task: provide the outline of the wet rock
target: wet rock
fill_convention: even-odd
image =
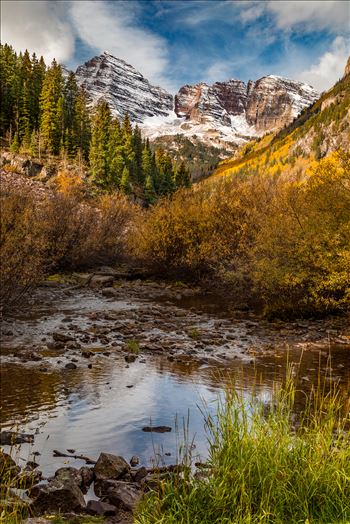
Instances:
[[[132,456],[130,460],[130,465],[133,467],[137,466],[140,462],[140,460],[138,456]]]
[[[172,430],[172,428],[167,426],[146,426],[142,428],[142,431],[147,432],[164,433],[173,431]]]
[[[107,497],[108,501],[112,504],[123,509],[130,511],[134,511],[141,500],[142,496],[142,490],[136,486],[132,483],[119,481],[114,481],[112,486],[108,488]]]
[[[12,445],[26,443],[33,443],[34,441],[34,435],[22,433],[18,433],[9,431],[2,431],[0,434],[0,444],[3,445]]]
[[[34,470],[38,467],[39,467],[39,464],[33,461],[29,461],[26,463],[25,470],[29,471],[33,471]]]
[[[65,367],[67,369],[77,369],[77,365],[75,363],[71,362],[70,362],[66,364]]]
[[[92,483],[94,479],[94,474],[93,469],[86,466],[82,466],[79,470],[79,472],[81,479],[81,487],[84,493],[89,488]]]
[[[110,275],[111,276],[99,275],[94,275],[91,279],[89,283],[90,287],[95,288],[106,288],[110,287],[113,284],[114,280],[114,276]]]
[[[124,475],[129,472],[130,468],[128,464],[123,457],[111,454],[105,453],[101,453],[96,464],[93,469],[94,474],[97,481],[101,480],[114,479],[119,479]]]
[[[128,354],[127,356],[126,354],[124,358],[127,363],[132,363],[136,361],[137,357],[137,356],[132,354]]]
[[[74,341],[74,337],[68,334],[61,332],[54,332],[53,334],[52,332],[52,336],[54,340],[54,341],[59,342],[63,342],[63,343],[71,341]]]
[[[0,450],[0,479],[5,478],[13,478],[17,476],[20,472],[20,467],[16,465],[15,461],[13,460],[11,456],[4,452]]]
[[[92,515],[101,516],[112,516],[116,514],[116,507],[112,505],[105,502],[94,500],[89,500],[87,504],[86,510],[88,514]]]
[[[117,296],[118,295],[118,291],[112,287],[107,287],[103,289],[102,290],[102,295],[107,298],[112,298]]]
[[[135,471],[137,472],[133,472],[133,477],[136,483],[137,482],[141,482],[141,480],[147,476],[148,472],[146,467],[140,467],[140,468]]]
[[[30,491],[30,495],[34,498],[34,502],[30,505],[34,515],[38,515],[59,512],[63,513],[74,512],[81,512],[86,506],[83,494],[76,482],[73,479],[63,480],[56,478],[49,483],[36,486]]]
[[[55,473],[54,479],[55,479],[63,483],[67,482],[68,481],[72,481],[74,482],[80,487],[82,483],[82,478],[79,470],[73,467],[63,467],[58,469]]]
[[[68,341],[66,345],[67,349],[80,349],[81,347],[81,345],[77,342],[73,340],[69,341]]]

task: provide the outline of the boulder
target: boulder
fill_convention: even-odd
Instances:
[[[134,472],[133,473],[134,480],[137,482],[141,482],[141,480],[147,476],[148,472],[146,467],[140,467]]]
[[[87,504],[86,511],[87,513],[91,515],[104,516],[112,516],[116,514],[116,507],[108,503],[100,501],[94,500],[89,500]]]
[[[86,466],[82,466],[79,470],[79,472],[81,479],[81,488],[84,494],[88,489],[92,483],[94,479],[94,476],[93,469]]]
[[[105,453],[101,453],[96,464],[93,469],[96,481],[113,479],[114,481],[119,479],[129,472],[130,468],[128,464],[123,457],[111,454]]]
[[[7,480],[7,479],[16,477],[20,472],[20,467],[16,465],[15,461],[13,460],[11,456],[1,450],[0,451],[0,480],[3,479]]]
[[[71,362],[70,362],[66,364],[65,367],[67,369],[77,369],[77,365],[75,363]]]
[[[30,490],[30,494],[34,499],[31,508],[34,515],[48,514],[57,512],[66,513],[82,511],[86,506],[83,494],[76,482],[68,477],[67,481],[56,478],[47,484],[39,485]]]
[[[119,508],[120,507],[128,511],[134,511],[140,502],[142,497],[142,493],[141,489],[134,484],[129,482],[118,481],[114,481],[107,491],[107,500],[112,504]]]

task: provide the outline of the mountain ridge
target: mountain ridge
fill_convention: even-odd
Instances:
[[[316,100],[319,95],[311,86],[300,82],[273,75],[267,75],[255,81],[250,80],[246,83],[238,79],[231,79],[225,82],[187,84],[179,89],[178,93],[174,96],[161,87],[153,85],[140,73],[133,66],[106,51],[100,55],[94,57],[78,67],[76,73],[78,83],[85,89],[93,106],[102,98],[108,102],[113,115],[122,118],[127,111],[132,121],[141,125],[145,135],[151,139],[180,134],[190,138],[195,136],[211,145],[234,147],[243,143],[268,131],[279,129],[288,124],[306,107]]]

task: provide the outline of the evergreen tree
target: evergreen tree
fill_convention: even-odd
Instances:
[[[14,129],[14,111],[15,101],[13,88],[15,81],[17,62],[17,56],[12,47],[7,44],[0,44],[0,76],[1,80],[0,85],[0,98],[1,102],[0,107],[0,132],[3,137],[6,132]]]
[[[156,199],[156,195],[152,178],[150,175],[147,175],[145,181],[144,197],[146,202],[149,204],[153,204],[154,203]]]
[[[135,179],[137,183],[142,184],[145,180],[143,175],[142,164],[142,158],[143,150],[142,137],[140,128],[136,125],[133,132],[133,148],[135,155]]]
[[[191,176],[189,171],[186,167],[184,162],[182,161],[179,167],[174,174],[174,179],[176,187],[177,188],[187,187],[187,188],[191,186]]]
[[[30,104],[31,122],[31,127],[38,130],[40,123],[40,96],[46,72],[46,65],[42,56],[38,62],[35,52],[32,56],[32,68],[31,91],[31,100]]]
[[[104,188],[108,187],[109,179],[109,137],[111,122],[111,114],[107,102],[101,100],[97,105],[93,119],[92,126],[92,131],[90,149],[90,170],[93,180],[99,185]]]
[[[60,149],[62,134],[62,128],[63,106],[62,99],[63,81],[61,68],[54,59],[51,66],[48,70],[44,80],[40,100],[41,122],[40,128],[43,144],[43,148],[52,154],[58,154]]]
[[[89,113],[87,103],[87,96],[85,90],[82,88],[80,88],[76,99],[75,110],[75,130],[77,150],[77,154],[81,155],[85,160],[88,160],[89,156],[91,133],[91,126]]]
[[[18,132],[19,142],[23,145],[24,149],[29,150],[31,133],[31,117],[30,113],[31,99],[31,92],[32,68],[30,56],[28,50],[26,50],[21,59],[19,76],[20,88],[18,95],[17,107],[18,109]]]
[[[131,188],[130,183],[130,174],[128,168],[125,166],[123,170],[123,171],[120,184],[120,189],[127,194],[130,193]]]
[[[78,87],[74,73],[70,72],[64,87],[63,98],[63,118],[64,140],[64,148],[69,158],[74,158],[77,152],[78,146],[77,125],[76,121],[77,117],[76,112],[77,107]]]
[[[109,144],[109,158],[110,180],[111,185],[115,187],[120,187],[121,180],[123,171],[125,166],[124,155],[123,157],[122,135],[120,125],[118,119],[113,119],[110,127]]]

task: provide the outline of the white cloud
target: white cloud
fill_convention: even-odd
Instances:
[[[71,1],[70,15],[79,37],[91,47],[100,52],[105,50],[131,64],[147,78],[169,88],[165,74],[168,68],[167,44],[165,40],[149,31],[138,26],[135,9],[139,5],[131,2],[116,2],[109,4],[104,1]]]
[[[1,0],[1,38],[2,42],[11,44],[17,52],[23,51],[27,48],[30,52],[35,52],[39,55],[43,55],[46,61],[49,62],[54,58],[61,62],[68,60],[72,55],[74,51],[74,39],[72,29],[65,17],[67,2],[62,2],[58,3],[47,0],[35,1],[28,0],[22,1],[13,1]]]
[[[298,80],[308,83],[320,91],[323,91],[331,87],[337,80],[343,76],[346,62],[350,52],[350,41],[341,36],[335,38],[329,51],[322,55],[317,63],[313,65],[307,70],[301,72],[297,77]]]
[[[317,30],[328,29],[336,33],[349,30],[350,16],[350,2],[346,0],[293,0],[285,1],[269,0],[266,4],[266,8],[273,14],[279,28],[283,29],[299,27],[309,30]]]
[[[224,61],[218,61],[209,66],[206,72],[205,77],[207,82],[211,82],[224,81],[232,77],[232,64]]]

